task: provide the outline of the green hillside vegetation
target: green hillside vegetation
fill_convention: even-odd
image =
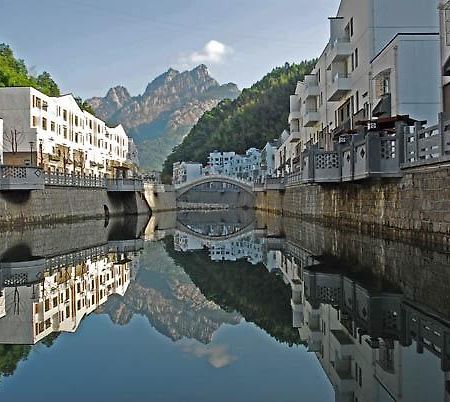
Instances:
[[[16,59],[13,51],[10,46],[0,42],[0,87],[32,87],[49,96],[55,97],[60,95],[60,89],[49,73],[45,71],[37,76],[34,76],[29,73],[25,63],[22,59]],[[85,110],[94,115],[94,111],[90,105],[79,97],[74,97],[81,109]]]
[[[45,71],[36,77],[29,74],[29,73],[24,61],[20,59],[16,59],[12,50],[8,45],[2,43],[0,46],[0,87],[15,87],[20,86],[29,87],[33,87],[49,96],[60,96],[60,91],[58,86],[54,81],[49,73]]]
[[[250,147],[262,148],[266,142],[275,138],[286,128],[289,112],[289,96],[294,93],[297,82],[312,71],[316,60],[312,60],[294,64],[287,63],[282,67],[276,68],[248,89],[244,89],[239,97],[235,101],[224,100],[216,107],[210,111],[205,113],[181,143],[165,161],[163,172],[166,182],[171,175],[173,162],[190,160],[205,163],[209,152],[214,150],[243,152]]]

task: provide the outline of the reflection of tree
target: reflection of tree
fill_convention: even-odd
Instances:
[[[3,376],[9,376],[13,375],[20,361],[27,359],[32,347],[28,345],[0,345],[0,378]],[[55,333],[52,333],[42,340],[41,343],[48,347],[51,347],[60,334],[59,332]]]
[[[26,360],[31,349],[31,347],[26,345],[0,345],[0,376],[9,376],[13,375],[17,367],[18,363],[22,360]]]
[[[261,265],[254,266],[246,262],[232,262],[212,263],[206,250],[193,253],[176,253],[173,246],[173,238],[169,237],[164,240],[166,249],[175,262],[183,268],[195,284],[208,299],[213,301],[226,311],[237,311],[248,321],[253,322],[280,342],[285,342],[291,345],[300,343],[297,331],[292,326],[292,309],[290,304],[291,294],[290,287],[286,286],[280,278],[270,273]]]

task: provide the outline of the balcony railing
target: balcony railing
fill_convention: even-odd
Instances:
[[[349,38],[337,38],[332,44],[331,49],[328,60],[328,65],[329,67],[332,63],[345,61],[347,57],[351,56],[352,52],[350,40]]]
[[[337,73],[332,77],[332,82],[330,86],[329,93],[330,94],[328,100],[332,102],[333,101],[338,101],[342,99],[342,97],[346,95],[351,89],[351,85],[350,76],[345,73]]]

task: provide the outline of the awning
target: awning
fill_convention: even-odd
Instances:
[[[391,115],[391,96],[390,94],[386,94],[381,97],[381,98],[377,104],[374,108],[372,112],[372,115],[376,117],[389,116]]]

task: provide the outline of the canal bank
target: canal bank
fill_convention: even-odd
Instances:
[[[150,214],[150,209],[143,193],[138,191],[126,192],[109,192],[101,188],[68,187],[56,186],[47,186],[41,190],[22,191],[18,190],[0,192],[0,227],[6,227],[39,223],[74,221],[78,220],[129,215]]]
[[[377,235],[389,236],[409,240],[447,245],[450,243],[450,166],[427,167],[416,171],[403,171],[403,178],[364,181],[348,183],[306,184],[293,184],[277,189],[268,189],[257,192],[255,208],[262,211],[316,221],[326,225],[349,228]]]

